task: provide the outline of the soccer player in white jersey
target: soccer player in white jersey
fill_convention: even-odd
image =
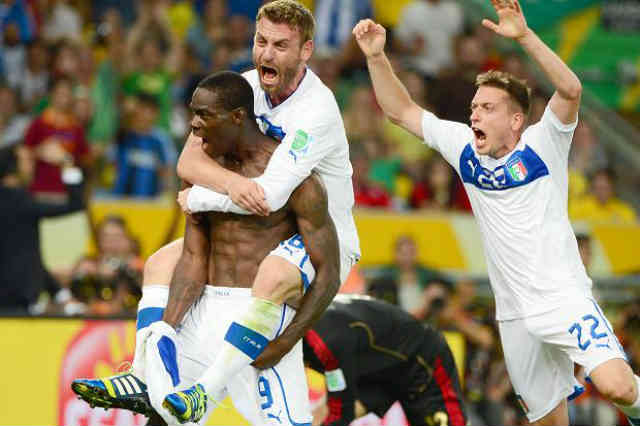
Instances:
[[[255,93],[255,113],[264,132],[282,141],[261,177],[251,180],[225,169],[202,152],[201,140],[190,134],[178,164],[178,173],[183,180],[199,185],[181,194],[181,201],[193,211],[215,210],[266,215],[282,207],[296,187],[315,169],[320,175],[327,190],[330,214],[336,226],[340,242],[341,280],[345,280],[352,266],[359,258],[359,242],[351,211],[354,201],[351,177],[352,170],[344,127],[334,95],[306,65],[313,51],[313,16],[305,7],[293,0],[277,0],[263,6],[257,15],[253,55],[255,69],[245,74]],[[170,336],[189,308],[201,293],[203,286],[169,286],[175,265],[182,251],[182,240],[178,240],[161,249],[149,258],[145,266],[142,297],[138,310],[138,331],[132,372],[120,376],[135,376],[144,381],[152,380],[143,376],[145,353],[158,350],[154,347],[144,348],[150,333]],[[289,326],[254,360],[228,342],[224,342],[219,362],[210,367],[206,388],[211,396],[219,395],[228,379],[250,363],[259,368],[272,367],[291,349],[324,310],[338,288],[319,289],[306,292],[296,315]],[[293,259],[274,254],[266,257],[260,267],[252,289],[253,309],[246,313],[238,313],[241,324],[253,323],[269,328],[277,325],[264,323],[272,321],[272,316],[263,314],[292,286],[302,286],[304,279]],[[108,378],[95,381],[84,381],[83,385],[99,396],[92,402],[103,407],[103,398],[113,406],[126,404],[106,392]],[[170,376],[158,369],[159,383],[172,384]],[[156,409],[162,398],[153,392],[150,385],[149,394]],[[206,186],[219,192],[207,191]]]
[[[580,260],[577,244],[567,213],[568,152],[577,120],[582,85],[573,72],[528,27],[517,0],[494,0],[493,5],[500,19],[498,24],[485,19],[482,24],[500,35],[517,41],[548,77],[556,89],[540,121],[526,128],[529,105],[528,89],[524,83],[505,73],[493,71],[478,76],[476,93],[471,105],[470,125],[442,120],[417,105],[394,73],[384,51],[385,29],[371,20],[360,21],[353,31],[360,48],[364,52],[377,98],[386,115],[395,123],[423,139],[427,145],[438,150],[462,178],[483,238],[490,280],[496,300],[497,318],[507,366],[513,386],[530,421],[540,425],[568,425],[567,399],[579,390],[573,374],[573,363],[583,365],[598,390],[621,409],[634,424],[640,424],[640,399],[638,395],[638,377],[634,375],[610,326],[591,293],[591,283]]]

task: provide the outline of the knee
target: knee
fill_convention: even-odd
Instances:
[[[630,405],[636,400],[637,392],[633,378],[621,377],[617,377],[613,376],[606,379],[597,384],[598,391],[609,400],[620,405]]]
[[[277,256],[267,256],[260,265],[256,278],[253,284],[252,294],[256,297],[263,298],[278,303],[282,303],[300,289],[301,283],[300,273],[296,267],[285,260]]]
[[[169,285],[176,265],[182,251],[182,244],[183,240],[179,239],[162,247],[150,256],[145,263],[143,273],[143,285]]]

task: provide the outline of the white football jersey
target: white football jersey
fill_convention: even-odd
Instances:
[[[438,151],[455,169],[462,179],[482,236],[490,280],[496,301],[496,315],[498,320],[516,319],[543,313],[556,308],[573,296],[590,294],[592,284],[581,261],[575,236],[568,215],[568,154],[576,124],[563,124],[548,106],[541,120],[527,128],[513,151],[498,160],[475,152],[475,136],[470,127],[461,123],[441,120],[431,113],[424,110],[422,125],[425,143]]]
[[[243,74],[251,85],[254,92],[254,111],[263,132],[274,137],[282,142],[273,154],[270,163],[275,160],[274,164],[282,164],[284,159],[286,171],[298,178],[297,183],[291,189],[290,194],[296,186],[314,170],[322,177],[327,193],[329,211],[335,225],[342,250],[359,258],[360,254],[359,240],[352,212],[354,201],[352,178],[353,171],[349,158],[349,148],[343,123],[339,108],[332,92],[311,69],[307,68],[306,73],[295,92],[279,105],[272,107],[268,98],[260,85],[258,71],[254,69]]]

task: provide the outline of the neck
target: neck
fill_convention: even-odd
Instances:
[[[225,154],[225,157],[241,161],[254,157],[254,156],[263,152],[272,153],[276,143],[273,139],[263,134],[254,122],[247,121],[235,144],[232,144],[237,148],[233,151]]]
[[[520,139],[521,134],[516,134],[513,138],[493,153],[489,154],[489,156],[495,159],[499,159],[510,153],[514,150],[518,143]]]
[[[269,99],[271,103],[274,107],[280,104],[285,101],[288,97],[292,95],[299,86],[302,80],[306,74],[306,67],[303,63],[296,74],[295,78],[292,79],[291,83],[280,92],[276,94],[269,95]]]

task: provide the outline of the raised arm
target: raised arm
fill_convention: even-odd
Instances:
[[[340,263],[338,239],[334,224],[329,215],[326,192],[319,178],[315,174],[302,183],[291,196],[290,204],[297,217],[299,232],[303,239],[310,260],[316,271],[316,275],[302,299],[300,306],[294,318],[282,334],[272,341],[265,351],[256,360],[254,365],[259,368],[266,368],[274,365],[269,363],[263,363],[267,360],[272,362],[280,359],[271,358],[276,351],[281,356],[287,353],[321,316],[335,296],[340,286],[340,279],[339,275]]]
[[[263,189],[257,183],[224,168],[202,150],[201,145],[201,139],[190,133],[178,161],[177,168],[177,173],[180,178],[193,184],[209,188],[221,194],[228,194],[230,199],[243,209],[253,214],[268,214],[268,207],[264,199],[265,197]]]
[[[163,315],[163,320],[174,328],[179,324],[187,311],[200,296],[208,279],[208,264],[210,253],[210,246],[207,221],[203,218],[196,223],[190,219],[186,220],[183,251],[174,271],[170,287],[168,303]]]
[[[423,135],[422,126],[422,108],[414,102],[406,88],[395,74],[387,57],[384,52],[384,48],[386,40],[386,29],[368,18],[360,21],[353,29],[353,33],[360,48],[365,55],[374,90],[378,101],[381,107],[390,120],[422,139]]]
[[[578,78],[559,56],[550,49],[528,26],[518,0],[491,0],[499,19],[498,25],[486,18],[481,22],[484,26],[505,37],[513,39],[519,43],[527,53],[539,66],[552,83],[556,90],[550,101],[549,106],[562,123],[567,124],[574,123],[577,117],[582,91],[582,86]]]

